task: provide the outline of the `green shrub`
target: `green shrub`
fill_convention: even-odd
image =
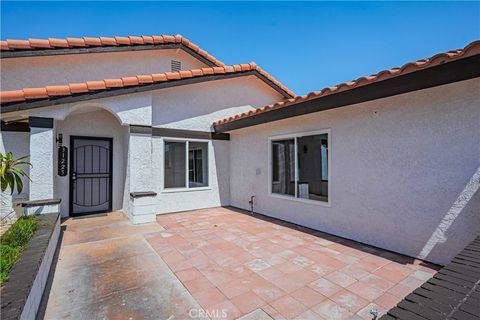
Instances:
[[[38,226],[38,222],[35,216],[26,216],[18,219],[0,238],[0,281],[2,283],[8,279],[8,274],[29,241],[33,236]]]

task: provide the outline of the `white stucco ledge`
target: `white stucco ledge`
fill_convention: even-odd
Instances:
[[[59,204],[61,203],[61,199],[45,199],[42,200],[25,201],[21,203],[25,215],[35,215],[51,213],[59,213]]]
[[[157,193],[153,191],[141,191],[137,192],[130,192],[130,199],[126,214],[133,224],[151,223],[156,221],[155,200]]]
[[[154,197],[158,194],[156,192],[152,191],[145,191],[141,192],[132,192],[130,193],[130,197],[134,198],[149,197]]]

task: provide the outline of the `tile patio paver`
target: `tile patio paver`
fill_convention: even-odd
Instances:
[[[323,295],[327,297],[330,297],[342,289],[343,288],[338,285],[337,285],[330,281],[324,278],[319,279],[319,280],[312,282],[309,286]]]
[[[308,287],[303,287],[290,294],[292,297],[307,307],[310,308],[318,304],[326,299],[326,297],[314,290]]]
[[[368,301],[349,291],[344,289],[333,295],[330,299],[335,302],[342,307],[346,309],[350,312],[355,313],[368,304]]]
[[[270,303],[271,306],[276,310],[283,316],[288,319],[292,319],[296,317],[302,313],[308,310],[308,307],[307,307],[292,297],[288,295],[283,297]]]
[[[241,317],[242,318],[238,318],[238,320],[272,320],[274,319],[263,310],[261,309],[256,309],[250,313]]]
[[[194,282],[204,282],[217,288],[242,314],[260,308],[275,319],[311,318],[316,319],[339,319],[362,318],[366,311],[359,313],[371,303],[377,303],[382,310],[403,298],[406,291],[411,292],[420,279],[427,277],[435,272],[435,266],[397,254],[320,232],[300,228],[278,220],[259,218],[231,208],[212,208],[157,216],[157,222],[174,236],[149,238],[159,246],[168,240],[168,245],[185,256],[180,248],[187,241],[187,247],[196,249],[192,256],[196,257],[194,261],[187,257],[205,278],[186,281],[185,285],[188,290],[198,290]],[[191,268],[177,272],[180,279],[189,277]],[[179,261],[171,262],[173,269],[178,268]],[[170,252],[166,260],[177,257]],[[163,259],[163,252],[158,253]]]
[[[272,219],[250,215],[232,208],[212,208],[157,216],[157,223],[134,226],[121,214],[111,214],[107,217],[67,220],[58,264],[46,313],[60,317],[86,316],[91,318],[125,316],[135,319],[159,318],[159,314],[167,315],[175,314],[175,318],[189,319],[188,310],[205,308],[213,319],[221,319],[224,309],[227,314],[225,319],[235,319],[248,315],[262,314],[275,319],[371,319],[369,312],[373,306],[382,311],[394,305],[435,273],[436,266],[414,259],[320,232],[310,230]],[[144,302],[145,296],[150,303]]]
[[[261,298],[252,291],[247,292],[237,296],[232,299],[231,300],[234,305],[244,314],[248,313],[258,308],[262,307],[265,303]]]
[[[331,300],[326,300],[313,308],[313,311],[317,313],[325,319],[331,320],[335,320],[350,319],[353,314],[343,307]]]

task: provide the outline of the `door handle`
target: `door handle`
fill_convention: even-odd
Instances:
[[[72,181],[76,181],[77,179],[77,173],[76,172],[72,172]]]

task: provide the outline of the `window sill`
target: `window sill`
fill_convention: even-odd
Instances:
[[[202,191],[206,191],[211,190],[211,187],[207,186],[208,187],[203,187],[185,188],[174,188],[162,189],[164,190],[160,193],[172,193],[185,192]]]
[[[320,201],[307,199],[300,198],[296,198],[293,196],[289,196],[272,193],[270,193],[269,196],[275,198],[287,200],[295,202],[298,202],[313,205],[325,207],[331,207],[331,203],[330,200],[327,202]]]

